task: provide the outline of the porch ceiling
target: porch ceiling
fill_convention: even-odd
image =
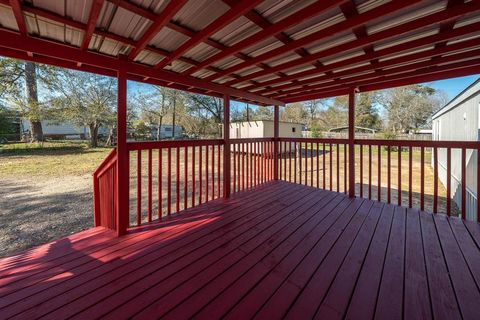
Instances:
[[[344,94],[353,88],[364,91],[471,74],[480,73],[480,1],[450,0],[446,1],[428,0],[304,0],[300,1],[278,0],[180,0],[176,1],[162,0],[0,0],[0,54],[9,56],[114,76],[118,68],[127,68],[130,79],[201,93],[219,96],[227,93],[236,99],[266,105],[285,103]],[[126,61],[115,59],[120,55],[126,55]]]

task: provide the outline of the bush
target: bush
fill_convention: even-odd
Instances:
[[[383,135],[383,139],[388,140],[396,140],[397,136],[396,133],[392,132],[384,132]],[[394,146],[393,146],[389,148],[391,149],[390,150],[395,152],[398,151],[398,147]],[[383,146],[384,150],[388,150],[387,146]]]

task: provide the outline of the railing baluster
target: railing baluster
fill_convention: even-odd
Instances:
[[[319,144],[317,141],[316,146],[316,187],[319,188]]]
[[[184,210],[187,209],[188,203],[188,146],[185,146],[184,151]]]
[[[310,186],[312,187],[314,186],[313,179],[314,168],[313,163],[313,145],[314,144],[310,143],[310,147],[309,151],[310,161],[311,162],[310,165],[311,170],[310,179]]]
[[[402,203],[402,186],[401,167],[401,158],[402,148],[403,147],[399,146],[398,153],[398,171],[397,169],[398,177],[398,196],[397,194],[398,202],[399,207]]]
[[[243,143],[241,144],[242,164],[242,190],[246,189],[245,188],[245,144]]]
[[[332,145],[330,142],[329,147],[329,190],[332,191],[333,189],[333,159],[332,161],[333,154]]]
[[[289,176],[288,181],[291,182],[292,182],[292,143],[293,142],[289,141],[289,155],[288,153],[289,159]]]
[[[171,171],[171,147],[168,147],[167,158],[168,165],[167,163],[168,169],[168,179],[167,200],[167,215],[170,216],[171,214],[171,185],[172,181],[171,176],[172,172]]]
[[[283,152],[284,152],[282,156],[283,156],[284,166],[284,170],[283,179],[286,180],[287,180],[287,148],[287,144],[285,140],[283,143]]]
[[[437,213],[438,211],[438,155],[437,148],[435,147],[433,148],[434,170],[434,189],[433,208],[433,213]]]
[[[142,154],[141,150],[138,150],[137,153],[137,226],[141,225],[141,221],[142,193],[142,170],[141,166],[142,158]]]
[[[162,184],[163,176],[163,149],[159,148],[161,149],[158,149],[158,211],[158,218],[159,220],[162,218],[163,212],[162,214],[163,204],[163,194],[162,196],[163,190],[163,182]]]
[[[212,165],[211,176],[212,182],[211,196],[211,200],[214,200],[215,198],[215,147],[216,146],[212,145]]]
[[[344,193],[347,194],[347,152],[348,154],[347,145],[345,144],[343,145],[344,163],[344,169],[343,173],[344,179]]]
[[[256,186],[258,184],[257,169],[258,164],[257,163],[257,142],[254,142],[252,146],[253,152],[253,178],[254,184],[252,185]]]
[[[195,159],[196,147],[194,146],[192,146],[192,190],[191,194],[192,200],[191,198],[192,207],[196,206],[195,205],[195,200],[196,196],[195,191],[195,182],[196,178],[195,171]]]
[[[340,192],[340,156],[339,149],[339,145],[337,142],[336,147],[336,183],[337,181],[336,190],[338,192]]]
[[[203,158],[203,147],[201,146],[199,146],[199,186],[199,190],[198,194],[199,204],[202,204],[203,184]]]
[[[222,180],[221,170],[222,166],[221,165],[221,159],[220,155],[223,154],[221,149],[222,147],[219,143],[217,150],[218,151],[217,154],[217,198],[218,198],[222,197],[221,186],[221,178]],[[226,187],[224,186],[223,186],[224,188]]]
[[[446,200],[446,212],[449,217],[451,214],[451,148],[447,148],[447,156],[446,154],[447,160],[447,181]]]
[[[368,182],[368,199],[371,200],[372,198],[372,145],[369,144],[368,152],[368,156],[369,158],[368,162],[369,170],[368,168],[369,173]]]
[[[326,145],[324,142],[322,148],[322,157],[323,159],[322,163],[323,179],[323,188],[325,191],[326,187]]]
[[[293,166],[295,171],[294,172],[294,183],[297,183],[297,161],[298,151],[297,142],[294,142],[294,149],[295,155],[294,160],[294,164]]]
[[[360,165],[359,172],[360,178],[359,193],[361,198],[363,198],[363,146],[364,145],[360,144],[360,150],[359,148],[360,156]]]
[[[206,145],[205,148],[205,202],[208,202],[209,200],[209,145]]]
[[[423,212],[424,208],[424,148],[422,145],[421,149],[420,172],[421,179],[420,188],[420,208]]]
[[[305,177],[304,184],[307,185],[308,185],[308,145],[309,144],[305,143],[305,154],[304,152],[305,160]]]
[[[148,149],[148,222],[152,222],[152,149]]]
[[[254,187],[253,186],[253,147],[251,141],[248,145],[248,155],[250,158],[250,188]]]
[[[236,188],[236,181],[237,177],[236,172],[237,171],[236,164],[236,143],[232,143],[231,145],[231,149],[233,146],[233,155],[232,159],[233,163],[233,167],[232,184],[232,189],[234,193],[237,191]]]
[[[391,202],[391,148],[389,144],[387,147],[387,203],[390,204]]]
[[[411,145],[409,148],[409,183],[408,181],[409,189],[409,208],[412,208],[412,201],[413,203],[412,196],[412,183],[413,185],[412,178],[413,173],[412,158],[412,154],[413,150]]]
[[[378,160],[377,159],[378,165],[378,170],[377,177],[378,175],[377,190],[377,200],[380,201],[381,201],[381,163],[381,157],[382,159],[381,153],[381,149],[382,147],[379,143],[378,148],[378,156],[377,154]]]
[[[180,149],[177,145],[176,150],[176,212],[177,214],[180,210]]]
[[[466,149],[462,146],[461,153],[461,194],[462,200],[461,211],[462,219],[466,219]]]

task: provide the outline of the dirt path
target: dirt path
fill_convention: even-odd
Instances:
[[[48,242],[88,228],[93,226],[91,174],[86,175],[54,177],[42,176],[17,178],[5,177],[0,177],[0,256],[10,255],[18,251]]]

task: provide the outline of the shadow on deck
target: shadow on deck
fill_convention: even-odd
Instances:
[[[0,260],[0,313],[4,319],[11,317],[30,319],[41,317],[90,319],[104,316],[112,319],[165,317],[174,319],[196,317],[209,319],[221,317],[270,319],[283,318],[408,318],[477,318],[480,301],[480,224],[364,199],[349,199],[345,195],[281,181],[265,183],[251,190],[234,194],[229,201],[217,200],[188,210],[167,220],[132,229],[128,235],[117,239],[111,232],[101,229],[92,229],[24,252],[18,255]]]

